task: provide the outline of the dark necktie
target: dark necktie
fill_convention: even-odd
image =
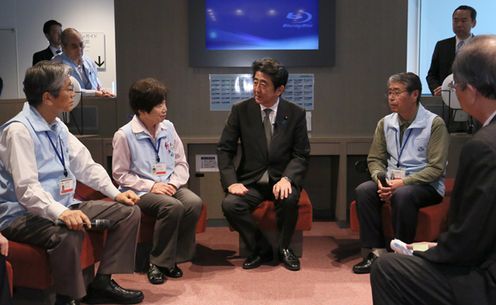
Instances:
[[[270,114],[272,110],[270,108],[266,108],[265,110],[264,108],[264,116],[263,123],[265,134],[267,145],[267,149],[269,150],[272,134],[272,126],[270,120]],[[268,170],[265,170],[265,171],[259,181],[259,183],[261,183],[265,184],[269,183],[269,179]]]
[[[263,121],[264,128],[265,132],[265,135],[267,143],[267,147],[271,146],[270,145],[272,134],[272,125],[270,121],[270,114],[272,110],[270,108],[266,108],[265,110],[264,108],[265,115]]]
[[[458,51],[462,48],[464,44],[464,40],[462,40],[457,44],[456,49],[456,53],[458,53]]]

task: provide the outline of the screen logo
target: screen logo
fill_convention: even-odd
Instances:
[[[290,12],[286,15],[286,19],[290,20],[291,23],[284,23],[283,26],[285,28],[311,28],[313,27],[312,20],[312,14],[304,10],[299,10],[295,12]]]

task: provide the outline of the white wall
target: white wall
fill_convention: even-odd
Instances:
[[[0,74],[5,83],[17,77],[18,89],[18,97],[24,97],[22,90],[22,82],[26,69],[31,66],[33,53],[46,48],[48,44],[42,30],[44,22],[50,19],[54,19],[62,23],[63,28],[72,27],[82,32],[100,32],[105,33],[106,71],[99,71],[99,77],[105,88],[112,89],[112,84],[116,81],[115,44],[114,1],[110,0],[35,0],[0,0],[0,28],[14,28],[16,32],[17,46],[1,46],[0,48],[17,47],[17,55],[18,75],[2,75],[3,67],[0,67]],[[2,99],[10,97],[2,95]]]

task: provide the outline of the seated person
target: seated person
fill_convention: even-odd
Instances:
[[[5,305],[12,305],[13,303],[11,294],[10,289],[6,267],[6,258],[8,255],[8,241],[0,232],[0,304]]]
[[[474,38],[460,50],[453,64],[453,70],[456,93],[462,109],[471,115],[482,124],[482,128],[472,137],[466,141],[460,153],[454,188],[451,198],[447,229],[439,237],[437,243],[428,243],[428,249],[424,252],[414,250],[413,255],[387,254],[377,259],[372,268],[370,279],[374,305],[438,304],[443,305],[459,304],[468,305],[491,305],[496,304],[496,167],[496,35],[486,36],[481,35]],[[410,243],[409,248],[414,248]]]
[[[279,234],[278,243],[279,258],[287,269],[294,271],[300,270],[300,261],[289,246],[295,229],[298,217],[298,202],[303,182],[308,166],[310,148],[306,125],[305,110],[281,98],[288,79],[288,72],[284,66],[270,58],[255,60],[252,66],[253,90],[254,97],[234,105],[222,133],[217,149],[222,186],[227,193],[222,203],[223,212],[230,225],[238,232],[251,253],[242,265],[245,270],[258,267],[263,263],[273,260],[272,248],[251,216],[251,212],[264,200],[274,200],[275,204]],[[235,168],[235,159],[238,149],[238,140],[241,140],[241,157],[239,165]]]
[[[97,69],[96,65],[92,59],[84,55],[84,44],[82,36],[75,28],[68,28],[63,31],[61,35],[62,49],[63,53],[57,55],[51,60],[53,61],[63,63],[71,67],[71,74],[80,84],[83,95],[88,96],[110,97],[114,96],[109,90],[102,88],[100,81],[97,74]]]
[[[423,207],[441,202],[444,195],[444,176],[448,152],[449,136],[443,120],[420,105],[421,83],[417,75],[410,73],[399,73],[391,76],[388,81],[387,97],[390,108],[393,113],[386,116],[378,122],[367,159],[369,171],[373,180],[362,183],[356,189],[357,209],[360,225],[360,238],[364,260],[353,267],[355,273],[369,273],[371,265],[377,256],[384,252],[386,243],[383,233],[381,215],[381,207],[384,202],[391,202],[392,214],[392,220],[395,237],[407,243],[413,242],[415,236],[418,210]],[[378,179],[379,174],[389,176],[388,186],[383,185]]]
[[[162,284],[165,280],[165,276],[177,278],[182,276],[182,272],[177,263],[189,260],[193,257],[195,250],[195,242],[196,226],[202,207],[202,200],[185,186],[189,178],[189,168],[182,143],[172,123],[166,119],[167,108],[166,104],[167,96],[167,89],[163,84],[153,78],[146,78],[135,82],[131,87],[129,93],[130,105],[135,114],[131,121],[116,132],[113,139],[113,177],[120,185],[123,190],[131,189],[137,192],[141,197],[138,205],[143,212],[156,218],[153,243],[150,255],[150,265],[147,273],[148,279],[152,284]]]
[[[28,244],[46,249],[57,296],[56,304],[79,304],[79,300],[85,296],[85,302],[90,304],[99,303],[126,304],[139,303],[144,299],[141,291],[124,289],[111,279],[112,273],[132,273],[134,269],[134,259],[141,212],[135,204],[139,198],[132,190],[122,193],[117,190],[103,167],[92,159],[88,150],[67,128],[58,117],[59,113],[70,110],[75,95],[71,83],[68,66],[43,60],[27,70],[23,84],[27,100],[21,112],[0,127],[0,185],[0,232],[9,240]],[[80,264],[80,254],[85,228],[90,229],[93,219],[108,219],[111,223],[97,273],[87,291]],[[73,198],[77,179],[113,199],[116,202],[94,201],[81,202]]]
[[[58,21],[54,20],[50,20],[45,22],[43,26],[43,32],[45,36],[49,43],[49,46],[45,49],[40,51],[33,54],[33,58],[32,63],[34,65],[38,62],[44,60],[50,60],[56,55],[62,52],[61,47],[61,39],[62,25]]]

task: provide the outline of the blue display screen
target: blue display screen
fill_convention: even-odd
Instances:
[[[319,50],[318,0],[228,0],[206,0],[206,50]]]

